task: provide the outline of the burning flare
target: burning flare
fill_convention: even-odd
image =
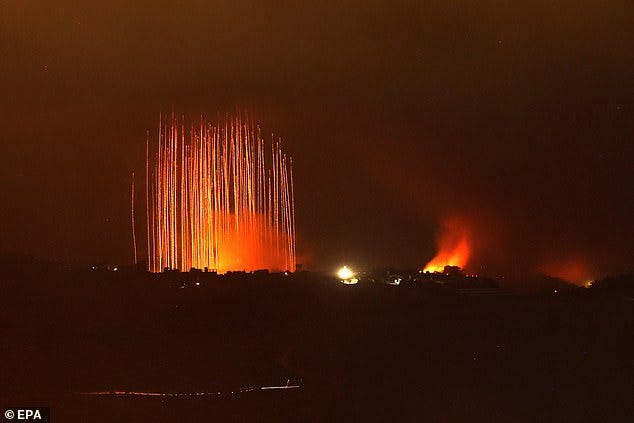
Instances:
[[[337,274],[340,279],[347,279],[351,278],[355,276],[354,272],[346,266],[342,266],[338,271]]]
[[[347,285],[356,284],[357,284],[359,280],[355,272],[346,266],[345,265],[339,269],[337,273],[337,275],[342,283]]]
[[[222,273],[233,270],[296,270],[295,229],[292,160],[282,153],[279,142],[273,142],[269,149],[266,145],[257,126],[240,118],[229,118],[215,126],[202,119],[185,130],[185,118],[177,119],[173,114],[167,119],[161,117],[157,142],[152,146],[146,141],[146,190],[148,245],[148,271],[159,272],[166,268],[183,270],[207,268]]]
[[[443,223],[443,227],[438,240],[438,244],[439,250],[435,257],[423,268],[424,272],[442,272],[446,266],[457,266],[461,268],[465,267],[469,259],[471,251],[469,236],[467,229],[463,223],[455,219],[446,219]]]

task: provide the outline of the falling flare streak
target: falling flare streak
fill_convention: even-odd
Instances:
[[[135,209],[134,205],[135,201],[135,175],[132,171],[131,188],[131,219],[132,237],[133,241],[134,261],[135,267],[137,264],[137,251],[135,219]]]
[[[292,162],[281,150],[280,140],[272,143],[270,158],[266,157],[265,143],[258,127],[246,120],[227,117],[223,125],[212,126],[201,116],[200,123],[185,131],[185,117],[178,118],[172,113],[167,124],[164,117],[160,117],[158,138],[154,148],[146,139],[146,191],[148,242],[148,271],[159,272],[166,268],[183,270],[208,268],[222,273],[233,270],[294,270],[296,262],[294,205]]]

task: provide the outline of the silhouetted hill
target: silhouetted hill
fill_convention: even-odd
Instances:
[[[602,292],[617,293],[634,297],[634,275],[630,274],[604,278],[593,283],[592,290],[598,292]]]
[[[52,262],[36,258],[30,255],[5,252],[0,252],[0,273],[21,273],[44,272],[54,272],[63,268],[63,266]]]
[[[0,308],[3,336],[0,372],[5,383],[0,384],[0,397],[9,404],[49,404],[57,421],[135,421],[338,421],[346,419],[476,421],[625,421],[630,412],[631,360],[633,346],[631,302],[618,295],[592,295],[597,290],[585,289],[557,294],[474,297],[459,295],[453,287],[434,283],[414,283],[396,286],[377,283],[342,285],[333,278],[311,273],[246,275],[238,273],[225,277],[201,273],[148,274],[144,272],[70,271],[13,275],[14,284],[3,281]],[[217,399],[86,397],[77,392],[115,390],[151,392],[223,392]],[[285,385],[291,379],[302,386],[295,391],[266,393],[256,387]],[[230,394],[246,387],[258,389],[241,394]]]

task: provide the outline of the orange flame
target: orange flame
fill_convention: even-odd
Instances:
[[[435,257],[424,267],[424,272],[442,272],[446,266],[457,266],[461,268],[465,267],[469,259],[471,252],[469,234],[464,224],[456,219],[446,219],[443,223],[443,227],[438,240],[438,244],[439,250]]]

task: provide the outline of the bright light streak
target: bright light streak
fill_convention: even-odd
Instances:
[[[283,154],[279,140],[266,145],[259,128],[248,119],[228,117],[217,125],[210,124],[203,118],[186,129],[184,116],[180,119],[173,114],[167,117],[161,116],[156,145],[146,144],[146,188],[148,243],[148,271],[159,272],[166,268],[184,270],[208,268],[223,273],[233,270],[251,271],[260,269],[279,270],[296,270],[295,213],[292,159]]]

